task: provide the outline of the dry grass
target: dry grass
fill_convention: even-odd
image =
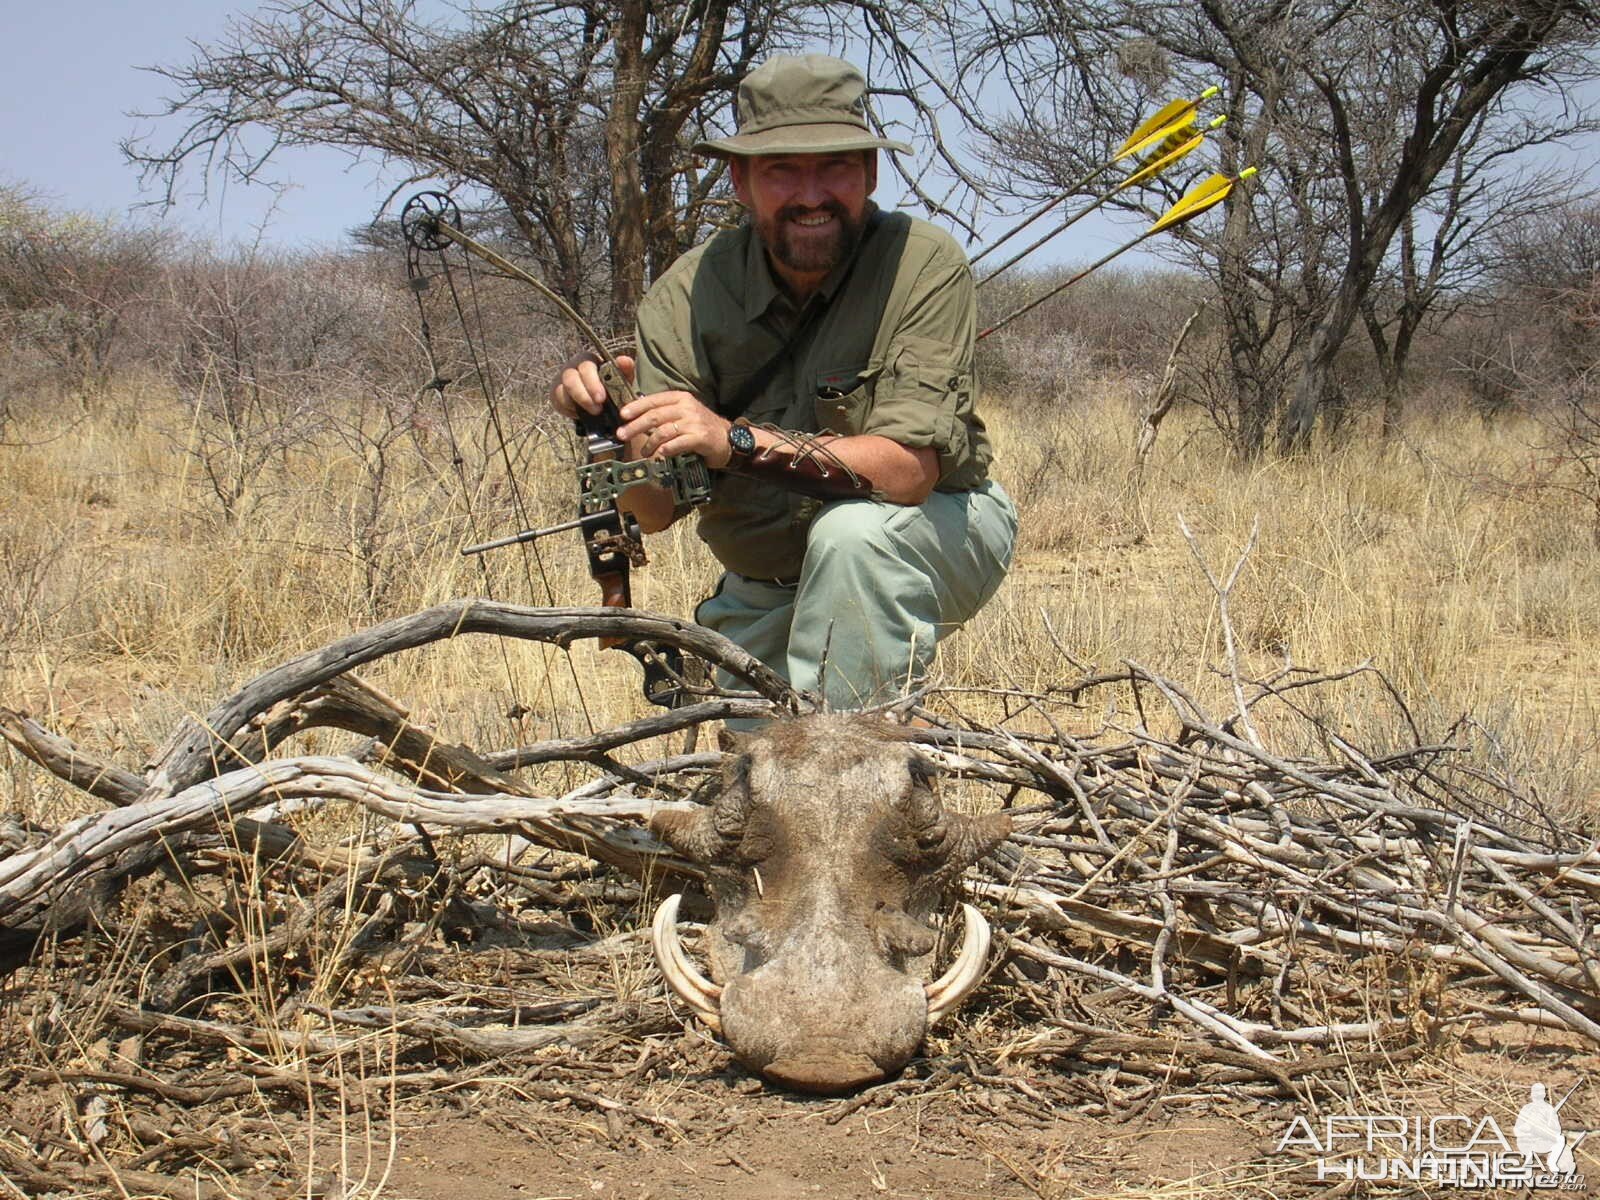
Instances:
[[[1547,493],[1533,502],[1482,481],[1526,472],[1536,431],[1509,420],[1491,428],[1455,415],[1415,427],[1400,446],[1358,442],[1299,461],[1230,465],[1217,434],[1182,413],[1171,418],[1142,476],[1132,454],[1139,396],[1128,380],[1090,386],[1072,405],[1047,409],[990,402],[1003,482],[1019,500],[1024,526],[1014,573],[991,605],[941,652],[944,684],[1043,691],[1078,672],[1070,659],[1108,665],[1127,658],[1183,683],[1216,711],[1230,709],[1219,607],[1177,525],[1182,513],[1214,571],[1225,573],[1256,530],[1256,542],[1230,604],[1244,672],[1263,675],[1284,661],[1330,668],[1372,659],[1435,732],[1470,711],[1486,733],[1472,749],[1553,807],[1596,809],[1600,701],[1590,668],[1600,652],[1600,563],[1579,504]],[[506,550],[484,563],[459,558],[457,546],[518,524],[504,469],[483,414],[460,402],[451,415],[471,500],[451,466],[451,431],[423,422],[392,443],[380,467],[335,438],[286,449],[261,470],[238,523],[225,521],[192,457],[192,414],[156,388],[105,397],[65,434],[45,417],[14,424],[0,453],[0,701],[134,769],[183,715],[197,715],[251,674],[360,626],[471,593],[530,603],[591,603],[593,595],[575,533],[543,542],[536,557]],[[489,747],[616,723],[643,710],[632,660],[575,646],[571,659],[536,645],[468,639],[385,660],[373,680],[450,738]],[[323,1163],[354,1195],[382,1193],[397,1119],[390,1103],[345,1105],[342,1086],[333,1105],[282,1131],[283,1159]],[[315,978],[314,994],[332,1006],[349,986],[339,962],[354,925],[331,922],[306,962],[263,960],[238,984],[245,1022],[268,1030],[331,1035],[308,1009],[283,1022],[272,1004],[285,974]],[[504,414],[524,435],[514,454],[530,518],[541,523],[568,515],[571,479],[565,440],[536,409]],[[688,524],[651,540],[652,567],[635,575],[637,605],[688,616],[716,573]],[[52,826],[95,805],[0,749],[0,807]],[[637,941],[570,979],[544,974],[551,993],[641,996],[655,977]],[[1275,1194],[1277,1179],[1248,1170],[1174,1171],[1149,1195]],[[393,1077],[395,1033],[376,1029],[359,1052],[317,1060],[317,1069]],[[1367,696],[1354,687],[1337,693],[1341,719],[1370,747],[1390,740]],[[1051,1175],[1049,1155],[1013,1165],[995,1148],[1003,1172],[1037,1196],[1082,1193]],[[314,1058],[286,1036],[254,1064],[277,1075],[307,1073]],[[96,1062],[108,1053],[55,1032],[38,1060]],[[109,996],[136,957],[130,944],[125,965],[111,947],[104,976],[79,985]],[[633,902],[596,902],[589,920],[603,930],[626,928]],[[166,937],[160,905],[130,923],[134,936]],[[357,830],[322,817],[321,845]],[[221,911],[232,897],[191,897],[193,908]],[[243,924],[268,917],[245,905]]]
[[[1221,700],[1225,659],[1217,604],[1178,528],[1183,515],[1215,570],[1225,574],[1259,526],[1258,539],[1230,603],[1244,672],[1260,676],[1283,662],[1328,667],[1372,660],[1436,726],[1470,712],[1492,730],[1511,763],[1544,795],[1593,808],[1600,777],[1592,765],[1600,728],[1600,696],[1590,667],[1600,649],[1600,554],[1587,536],[1583,506],[1552,497],[1522,503],[1484,481],[1514,479],[1528,468],[1538,429],[1511,419],[1490,427],[1460,413],[1412,429],[1402,443],[1387,447],[1359,441],[1300,460],[1234,466],[1213,433],[1192,423],[1167,427],[1141,479],[1132,449],[1137,403],[1120,383],[1079,406],[1043,415],[1001,410],[998,421],[1005,480],[1020,498],[1024,523],[1018,566],[999,599],[970,629],[960,669],[1041,688],[1062,670],[1057,655],[1038,652],[1045,617],[1073,656],[1106,666],[1128,657],[1191,685],[1198,695]],[[1360,728],[1358,708],[1345,717]]]
[[[1216,569],[1230,566],[1257,524],[1260,536],[1231,603],[1244,669],[1264,672],[1283,661],[1326,667],[1374,660],[1422,713],[1443,723],[1472,711],[1547,799],[1592,803],[1600,696],[1589,668],[1600,651],[1600,554],[1585,536],[1580,504],[1551,494],[1526,504],[1480,482],[1529,470],[1536,430],[1508,419],[1492,427],[1456,414],[1417,424],[1404,443],[1383,448],[1362,440],[1300,460],[1231,465],[1216,434],[1181,414],[1171,420],[1141,478],[1131,451],[1138,398],[1126,379],[1084,388],[1071,407],[988,406],[1001,457],[998,472],[1023,509],[1022,535],[1013,576],[986,612],[943,648],[945,683],[1043,688],[1071,672],[1047,631],[1075,658],[1105,665],[1127,658],[1190,684],[1201,698],[1222,696],[1223,648],[1216,603],[1177,527],[1182,513]],[[0,447],[0,697],[133,765],[181,714],[199,710],[252,672],[360,626],[468,593],[532,603],[588,603],[593,595],[575,534],[476,561],[459,558],[458,545],[517,525],[511,492],[485,416],[458,399],[450,427],[422,422],[391,446],[381,469],[331,438],[282,453],[257,477],[245,521],[225,522],[190,452],[191,414],[150,386],[107,396],[64,436],[43,419],[12,433],[37,444]],[[527,721],[568,731],[640,711],[631,662],[578,646],[571,666],[555,651],[472,641],[402,658],[379,681],[420,715],[469,741],[505,745],[513,703],[533,709]],[[566,441],[536,409],[504,414],[525,436],[514,450],[523,502],[535,522],[564,518],[571,500]],[[636,604],[687,616],[716,573],[687,523],[651,540],[652,567],[636,574]],[[463,452],[469,499],[451,467],[450,431]],[[384,504],[377,520],[364,514],[379,483]],[[10,808],[30,790],[14,772]],[[576,690],[573,671],[602,685]]]

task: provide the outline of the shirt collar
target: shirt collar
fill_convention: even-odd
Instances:
[[[765,315],[775,302],[781,301],[790,307],[794,306],[772,273],[763,244],[753,225],[747,222],[746,227],[749,235],[746,256],[745,314],[747,321],[753,322]],[[863,234],[852,255],[835,267],[808,302],[830,302],[859,255],[878,208],[870,199],[865,207]]]

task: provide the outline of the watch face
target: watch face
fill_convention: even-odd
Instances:
[[[733,450],[738,454],[749,455],[754,453],[756,445],[752,431],[747,426],[739,425],[732,425],[728,433],[728,441]]]

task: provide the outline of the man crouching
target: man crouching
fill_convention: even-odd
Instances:
[[[771,58],[739,86],[737,135],[695,145],[696,152],[727,157],[734,190],[750,219],[689,251],[652,285],[637,311],[637,360],[618,359],[623,371],[634,370],[639,398],[622,409],[619,436],[638,458],[698,454],[717,475],[713,498],[700,509],[698,532],[726,571],[695,619],[735,641],[801,689],[820,692],[834,708],[862,707],[889,699],[926,676],[939,641],[972,617],[997,589],[1011,562],[1017,518],[1009,497],[988,475],[992,449],[976,407],[974,284],[966,258],[949,234],[909,214],[881,212],[873,202],[879,149],[909,151],[869,128],[861,72],[836,58],[809,55]],[[552,390],[552,403],[564,415],[599,411],[606,395],[593,360],[570,363]],[[660,530],[682,515],[666,491],[641,486],[625,498],[645,532]]]

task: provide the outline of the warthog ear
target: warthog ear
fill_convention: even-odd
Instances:
[[[909,760],[910,788],[899,800],[897,806],[908,823],[920,848],[925,850],[933,848],[944,838],[945,812],[933,786],[936,775],[922,760],[913,754]]]
[[[972,816],[945,810],[933,788],[934,769],[914,755],[910,764],[912,785],[896,805],[906,823],[917,855],[938,881],[948,882],[1006,838],[1012,832],[1009,814],[997,813]]]
[[[725,767],[724,786],[711,807],[693,812],[672,811],[659,813],[650,818],[650,830],[674,849],[692,861],[709,864],[730,862],[743,836],[750,805],[749,756],[741,756]]]
[[[735,844],[743,836],[751,804],[751,788],[750,781],[751,759],[749,754],[740,754],[724,765],[724,787],[713,804],[711,812],[716,830],[724,838]]]
[[[947,813],[946,859],[939,873],[946,878],[954,878],[1009,836],[1012,831],[1012,820],[1008,813],[996,812],[974,816],[956,813]]]
[[[744,754],[748,752],[751,742],[756,738],[758,731],[734,731],[725,727],[718,730],[717,735],[717,744],[718,750],[726,754]]]

